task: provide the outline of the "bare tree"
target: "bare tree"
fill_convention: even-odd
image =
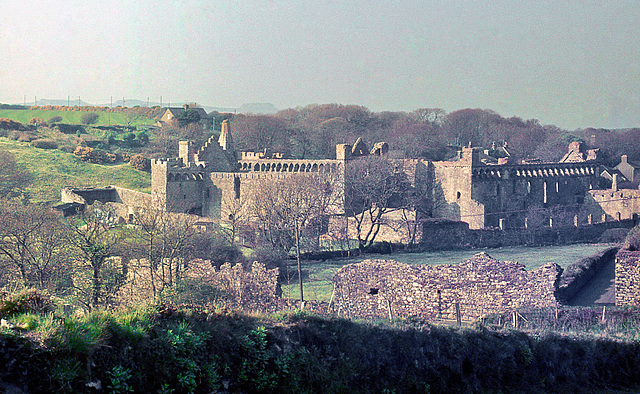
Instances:
[[[58,215],[47,208],[34,205],[21,205],[4,201],[0,201],[0,260],[3,260],[17,271],[18,279],[22,286],[33,286],[43,289],[56,286],[58,281],[62,280],[67,271],[66,256],[64,252],[64,229],[60,224]]]
[[[154,298],[163,292],[165,288],[173,286],[180,278],[182,272],[185,268],[184,259],[189,255],[190,241],[198,231],[194,226],[197,218],[191,215],[171,213],[160,209],[147,208],[139,211],[134,215],[135,228],[132,233],[132,237],[136,240],[137,255],[146,259],[148,263],[149,279]]]
[[[301,250],[302,238],[309,235],[306,231],[313,222],[320,219],[334,210],[341,197],[337,186],[337,180],[324,173],[312,173],[308,174],[296,174],[277,181],[263,179],[250,196],[251,203],[250,207],[254,220],[264,235],[274,246],[279,247],[287,253],[294,246],[300,287],[300,301],[304,302],[301,262]]]
[[[349,162],[346,169],[345,178],[346,209],[349,216],[354,218],[356,225],[356,233],[359,247],[362,251],[372,245],[383,223],[383,215],[394,209],[404,207],[406,194],[410,187],[403,165],[402,161],[393,161],[384,156],[368,156]]]
[[[105,282],[112,278],[104,278],[105,262],[112,254],[115,247],[121,240],[121,233],[113,231],[113,214],[109,208],[96,202],[93,206],[66,221],[69,231],[68,240],[74,251],[73,256],[78,263],[77,268],[83,272],[85,268],[89,269],[91,286],[85,304],[89,309],[104,304],[108,298],[105,292]],[[77,283],[73,286],[82,293],[86,291],[82,283]],[[78,275],[78,281],[82,282],[82,275]]]

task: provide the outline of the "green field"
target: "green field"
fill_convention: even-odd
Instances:
[[[55,116],[59,116],[63,119],[61,123],[74,124],[81,124],[81,116],[87,111],[71,111],[49,110],[14,110],[0,109],[0,118],[7,118],[27,125],[32,118],[39,118],[46,121]],[[123,125],[127,124],[126,113],[110,113],[98,111],[91,111],[98,113],[99,117],[96,125]],[[151,125],[155,123],[155,120],[144,117],[140,117],[131,123],[132,126],[143,125]]]
[[[387,259],[409,264],[433,265],[446,264],[458,264],[470,258],[476,253],[485,252],[494,258],[503,261],[516,261],[525,265],[527,270],[533,270],[548,262],[554,262],[564,268],[568,265],[612,246],[612,244],[576,244],[572,245],[535,247],[510,247],[490,249],[443,251],[416,253],[398,253],[387,255],[367,255],[362,257],[321,261],[303,262],[303,270],[309,274],[304,283],[305,299],[313,299],[325,301],[329,301],[333,290],[332,283],[332,277],[341,267],[347,264],[360,262],[369,259]],[[297,276],[282,286],[284,297],[293,298],[299,298],[299,288]],[[290,265],[289,270],[294,275],[296,267]]]
[[[101,165],[85,163],[79,160],[75,155],[58,150],[47,150],[34,148],[25,143],[15,141],[5,138],[0,138],[0,149],[8,151],[15,155],[17,162],[33,176],[33,183],[28,189],[32,202],[55,203],[60,200],[60,189],[66,186],[84,186],[99,187],[109,185],[115,185],[136,190],[150,192],[150,174],[133,169],[128,163],[113,165]]]

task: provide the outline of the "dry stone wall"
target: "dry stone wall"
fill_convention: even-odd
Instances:
[[[333,310],[339,314],[349,317],[380,318],[397,317],[418,317],[426,319],[441,318],[456,319],[456,312],[454,305],[458,302],[462,320],[473,320],[492,313],[500,313],[522,307],[550,307],[559,305],[554,295],[561,269],[557,264],[549,263],[533,271],[528,271],[519,263],[498,261],[483,253],[479,253],[462,264],[433,266],[404,264],[389,260],[369,260],[345,266],[334,275],[334,285]]]
[[[620,250],[616,256],[615,273],[615,302],[617,306],[640,306],[640,251],[636,251]]]
[[[187,268],[181,273],[182,279],[188,280],[201,286],[210,286],[219,291],[219,298],[217,303],[230,309],[241,309],[247,311],[253,311],[272,312],[280,309],[283,302],[281,298],[281,291],[278,281],[279,269],[267,269],[262,263],[254,262],[247,270],[240,264],[232,265],[228,263],[223,264],[218,270],[210,261],[197,259],[182,265]],[[119,302],[136,304],[153,299],[153,292],[148,261],[144,260],[132,260],[128,262],[126,283],[121,288],[116,298]],[[156,290],[160,290],[165,286],[160,272],[155,272],[155,279]]]

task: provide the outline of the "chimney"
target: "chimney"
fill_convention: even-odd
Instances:
[[[183,107],[185,110],[189,109],[189,104],[184,104]]]
[[[621,163],[625,163],[626,164],[628,160],[628,156],[626,155],[622,155],[621,158]]]
[[[618,174],[614,173],[612,177],[612,191],[614,192],[618,191]]]

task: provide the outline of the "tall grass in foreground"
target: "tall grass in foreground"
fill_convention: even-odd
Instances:
[[[213,306],[188,306],[154,305],[112,310],[97,310],[81,315],[55,308],[31,310],[27,307],[3,309],[6,303],[0,302],[0,316],[16,326],[0,332],[0,351],[8,366],[0,371],[0,381],[25,386],[31,392],[86,392],[91,387],[99,387],[108,392],[166,392],[183,393],[210,392],[341,392],[551,392],[602,391],[616,389],[636,389],[640,387],[640,341],[621,338],[612,340],[590,329],[598,324],[598,310],[592,313],[584,309],[562,310],[555,324],[579,321],[570,327],[587,330],[585,334],[565,335],[544,325],[542,313],[519,311],[531,324],[539,317],[539,331],[517,331],[505,324],[501,327],[491,319],[503,322],[510,316],[494,315],[475,330],[436,326],[414,319],[368,322],[322,317],[298,310],[268,315],[247,316],[237,312],[212,313]],[[629,338],[640,313],[636,308],[611,313],[617,324],[629,326]],[[31,305],[14,296],[12,305]],[[21,299],[34,299],[28,291]]]

